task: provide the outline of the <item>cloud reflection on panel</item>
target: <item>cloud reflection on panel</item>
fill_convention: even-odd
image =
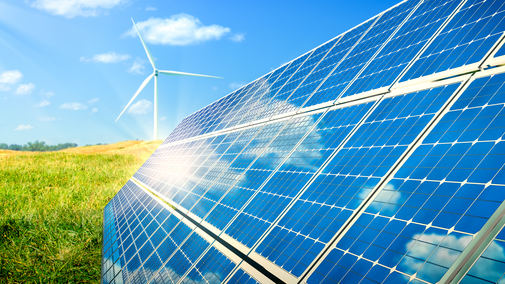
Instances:
[[[476,262],[465,277],[462,279],[461,284],[468,284],[475,283],[482,280],[489,281],[484,283],[498,283],[502,284],[505,283],[505,277],[504,279],[505,269],[505,242],[495,239],[484,252]]]

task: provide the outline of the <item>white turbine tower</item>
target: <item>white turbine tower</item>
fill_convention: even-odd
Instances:
[[[157,140],[158,128],[158,114],[157,93],[158,75],[159,73],[167,75],[180,76],[187,76],[206,77],[223,79],[220,77],[211,76],[207,75],[195,74],[183,72],[162,70],[158,70],[155,65],[154,60],[150,52],[144,42],[135,23],[132,18],[133,24],[135,28],[145,50],[148,58],[154,70],[152,74],[147,77],[143,82],[135,94],[121,113],[116,120],[117,121],[130,105],[151,79],[154,77],[154,140]]]

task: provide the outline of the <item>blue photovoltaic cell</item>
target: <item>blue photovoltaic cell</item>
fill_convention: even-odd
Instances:
[[[313,52],[313,50],[303,55],[291,62],[289,66],[276,81],[273,86],[270,93],[266,94],[271,101],[266,102],[263,109],[261,111],[254,119],[257,120],[267,118],[273,115],[279,103],[283,102],[288,98],[283,94],[286,92],[292,91],[296,84],[307,73],[302,71],[304,70],[299,70],[301,66]],[[290,84],[292,76],[296,83]]]
[[[272,75],[266,79],[263,85],[259,88],[257,92],[259,97],[256,103],[251,104],[248,109],[247,109],[241,114],[242,118],[238,124],[244,124],[252,122],[255,118],[265,107],[273,96],[273,88],[276,81],[279,77],[286,69],[290,64],[286,64],[272,72]]]
[[[342,96],[343,97],[391,85],[408,64],[446,20],[461,2],[461,0],[446,1],[438,0],[424,1],[414,12],[414,14],[403,24],[401,28],[369,64],[355,80]]]
[[[268,82],[271,75],[274,75],[274,72],[272,72],[259,79],[257,83],[249,92],[247,96],[251,97],[248,100],[239,111],[237,111],[235,115],[226,126],[226,128],[231,128],[243,123],[250,122],[248,121],[244,121],[245,116],[253,109],[257,109],[256,108],[260,102],[260,100],[267,90],[269,86]]]
[[[301,103],[303,103],[306,97],[300,98],[301,102],[298,103],[298,105],[294,104],[294,97],[290,102],[291,96],[304,81],[313,70],[321,61],[332,48],[339,39],[339,37],[330,41],[315,49],[308,59],[307,59],[299,69],[289,80],[286,84],[279,92],[274,103],[277,105],[272,107],[276,109],[274,115],[279,115],[293,110],[299,107]]]
[[[383,14],[359,42],[352,50],[318,89],[316,92],[305,106],[308,106],[329,101],[335,100],[346,87],[349,83],[372,57],[385,42],[395,31],[400,24],[406,19],[413,8],[417,5],[418,1],[406,1]]]
[[[242,206],[258,188],[262,183],[284,159],[309,130],[317,120],[321,114],[316,114],[311,116],[305,116],[293,119],[287,122],[283,129],[261,153],[250,167],[243,174],[224,197],[223,194],[216,194],[214,191],[210,190],[195,208],[203,206],[210,208],[216,206],[210,213],[206,220],[211,224],[221,229],[229,222]],[[228,191],[229,185],[226,189]],[[220,201],[221,197],[224,198]]]
[[[237,270],[227,283],[234,284],[232,283],[243,284],[259,284],[259,282],[257,281],[243,270],[241,268]]]
[[[226,233],[248,246],[252,246],[286,206],[313,175],[322,164],[368,111],[372,103],[334,110],[325,115],[315,128],[314,128],[281,166],[279,170],[274,174],[257,194],[229,228]],[[258,183],[255,187],[250,186],[251,189],[258,189]]]
[[[303,98],[308,99],[304,106],[310,106],[326,102],[325,97],[318,95],[311,96],[313,92],[318,90],[319,86],[324,82],[326,78],[338,65],[352,49],[360,39],[374,23],[377,19],[371,19],[355,28],[342,35],[339,40],[333,48],[316,68],[308,77],[300,88],[298,88],[292,96],[294,100],[290,100],[291,103],[296,104],[300,103],[303,107]]]
[[[213,131],[217,131],[226,128],[230,122],[235,116],[241,110],[244,105],[248,104],[250,98],[252,97],[250,92],[254,93],[255,91],[263,82],[263,81],[259,79],[252,82],[243,88],[239,95],[239,97],[235,103],[234,101],[226,111],[226,115],[223,115],[223,117],[215,128],[213,128]]]
[[[295,276],[300,276],[351,215],[364,199],[431,119],[457,87],[457,85],[451,85],[389,98],[382,101],[344,146],[336,154],[325,168],[306,189],[279,223],[258,247],[257,251]]]
[[[461,9],[414,63],[400,81],[404,81],[463,66],[481,61],[497,41],[505,29],[505,3],[500,0],[471,0],[466,2]]]
[[[195,284],[207,282],[208,283],[222,283],[223,281],[235,267],[236,265],[229,259],[218,250],[211,246],[210,248],[186,277],[181,283],[193,283]]]
[[[250,142],[247,146],[234,160],[230,160],[223,168],[215,168],[218,175],[212,182],[206,183],[204,187],[199,191],[197,185],[188,196],[181,204],[183,205],[201,218],[205,217],[214,205],[242,175],[249,166],[277,134],[286,122],[281,122],[267,125],[261,129],[258,133]],[[201,198],[205,195],[205,198]]]
[[[328,257],[325,266],[330,264],[339,269],[339,274],[326,276],[338,282],[349,271],[374,280],[372,276],[367,275],[373,270],[358,272],[348,260],[361,256],[360,262],[371,265],[375,260],[389,270],[394,267],[398,273],[408,276],[407,281],[413,274],[418,279],[433,283],[438,282],[455,260],[498,207],[505,200],[504,187],[505,183],[503,167],[505,160],[505,143],[501,140],[505,132],[504,87],[505,74],[501,74],[474,80],[464,92],[395,175],[393,179],[381,190],[379,194],[336,246],[334,257]],[[322,275],[316,271],[313,283],[318,283]],[[347,265],[345,271],[341,267],[344,261]]]
[[[118,274],[121,272],[121,263],[119,260],[119,255],[116,226],[116,220],[114,214],[114,200],[117,200],[117,197],[116,197],[108,203],[104,209],[104,229],[103,234],[102,257],[102,280],[104,284],[113,283],[122,283],[122,276]],[[116,275],[118,277],[115,279]]]
[[[492,241],[487,248],[474,264],[472,267],[459,283],[464,284],[475,284],[503,283],[505,272],[505,230],[502,229],[500,233]]]

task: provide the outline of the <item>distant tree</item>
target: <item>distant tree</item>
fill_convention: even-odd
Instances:
[[[23,146],[15,144],[11,144],[9,147],[9,150],[13,150],[18,151],[22,150]]]
[[[4,150],[9,149],[9,145],[4,143],[0,143],[0,149],[6,149]]]

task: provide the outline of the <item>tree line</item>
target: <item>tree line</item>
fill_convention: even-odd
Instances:
[[[75,143],[66,143],[55,145],[46,145],[44,141],[38,141],[38,140],[34,142],[29,142],[25,145],[11,144],[9,145],[5,143],[0,143],[0,149],[8,150],[23,151],[56,151],[79,146]]]

